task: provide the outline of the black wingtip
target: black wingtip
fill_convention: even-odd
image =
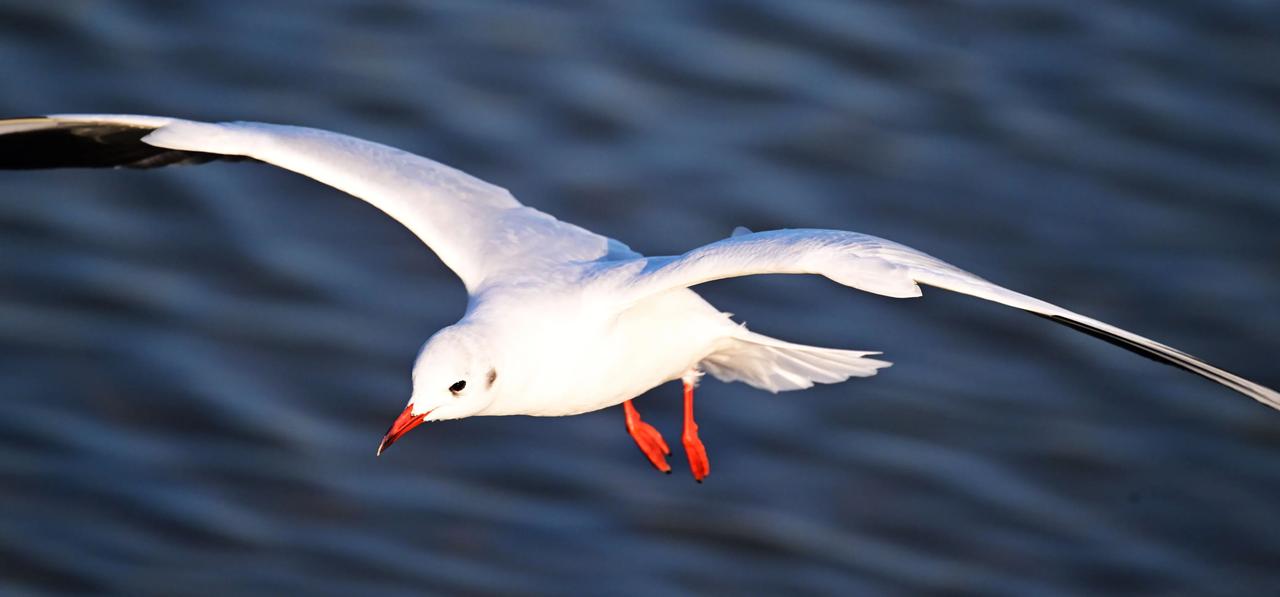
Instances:
[[[1274,392],[1231,373],[1213,366],[1196,357],[1152,341],[1145,344],[1084,322],[1059,315],[1035,314],[1040,317],[1071,328],[1157,362],[1190,372],[1221,384],[1275,408],[1280,409]]]
[[[157,127],[127,125],[114,123],[63,121],[44,117],[4,119],[0,124],[16,125],[23,120],[34,120],[39,125],[4,133],[0,128],[0,169],[8,170],[77,167],[104,168],[115,167],[138,168],[152,168],[184,164],[200,164],[215,160],[238,161],[248,159],[241,156],[226,156],[210,153],[173,150],[149,145],[141,140]]]
[[[1174,359],[1152,348],[1099,328],[1063,316],[1033,313],[1039,317],[1046,319],[1073,329],[1157,362],[1175,367],[1195,373],[1201,373],[1182,362]]]

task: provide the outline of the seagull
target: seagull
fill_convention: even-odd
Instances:
[[[711,469],[694,415],[694,390],[704,372],[724,382],[740,382],[774,393],[872,376],[891,363],[873,357],[881,353],[802,345],[751,332],[690,288],[714,280],[760,274],[816,274],[861,291],[897,298],[920,297],[922,285],[954,291],[1021,309],[1152,359],[1204,377],[1280,410],[1280,394],[1169,346],[998,285],[917,250],[873,236],[840,230],[793,229],[753,232],[739,227],[730,237],[673,256],[645,257],[621,243],[520,204],[507,190],[426,158],[381,144],[319,129],[249,122],[210,123],[155,116],[71,114],[0,120],[0,170],[75,167],[149,168],[223,160],[263,162],[306,176],[370,203],[414,232],[462,281],[469,296],[464,317],[429,337],[413,364],[411,398],[378,445],[378,454],[423,422],[501,415],[566,416],[622,405],[626,429],[654,468],[670,474],[670,448],[658,430],[643,420],[632,401],[651,388],[676,379],[683,381],[683,444],[692,476],[700,483]]]

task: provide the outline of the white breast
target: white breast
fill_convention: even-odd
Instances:
[[[528,374],[526,379],[512,380],[513,387],[504,388],[501,395],[482,415],[504,415],[563,416],[585,413],[619,404],[660,384],[677,378],[719,347],[736,327],[727,317],[690,290],[679,289],[653,297],[619,314],[592,314],[570,309],[550,315],[544,309],[538,337],[547,333],[547,339],[518,342],[527,360],[521,368]]]

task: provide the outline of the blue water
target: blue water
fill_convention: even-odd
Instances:
[[[883,351],[896,365],[874,378],[775,396],[740,385],[704,384],[698,412],[714,470],[707,483],[653,472],[625,433],[619,408],[569,419],[483,418],[424,426],[375,459],[377,441],[408,398],[410,365],[423,339],[461,314],[465,297],[458,281],[409,233],[371,207],[315,183],[262,165],[226,164],[158,171],[43,171],[0,174],[0,594],[238,595],[493,594],[714,594],[1259,595],[1280,593],[1280,414],[1216,385],[1010,309],[936,290],[909,302],[866,295],[817,279],[773,276],[703,286],[707,298],[764,332],[804,343]],[[315,125],[408,148],[507,187],[526,203],[654,254],[670,254],[726,236],[733,228],[834,227],[882,235],[933,253],[990,279],[1164,341],[1276,388],[1280,375],[1280,2],[1090,0],[550,3],[447,1],[75,2],[0,1],[0,115],[91,110]],[[649,421],[678,439],[679,388],[668,384],[637,401]]]

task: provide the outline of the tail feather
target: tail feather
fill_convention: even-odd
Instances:
[[[771,392],[776,392],[808,388],[817,383],[838,383],[853,377],[868,377],[876,374],[879,369],[890,366],[890,362],[866,357],[881,353],[815,347],[790,343],[747,331],[743,336],[733,339],[729,346],[705,358],[701,364],[702,368],[721,381],[730,382],[740,381]]]

